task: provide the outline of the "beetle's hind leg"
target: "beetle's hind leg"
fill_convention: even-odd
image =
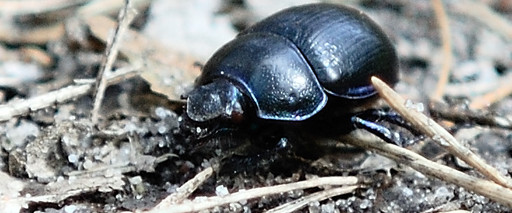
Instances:
[[[371,133],[377,136],[387,142],[401,146],[406,146],[414,143],[420,140],[424,139],[424,136],[415,129],[411,124],[407,122],[397,113],[391,110],[387,109],[370,109],[356,114],[351,117],[351,121],[353,125],[357,128],[366,130]],[[386,122],[403,128],[409,131],[413,136],[405,136],[405,133],[400,132],[382,124],[379,122]]]

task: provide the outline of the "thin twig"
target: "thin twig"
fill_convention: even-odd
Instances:
[[[432,4],[435,12],[440,31],[442,43],[443,59],[444,59],[435,92],[432,96],[432,99],[437,100],[441,100],[445,90],[448,80],[450,74],[450,70],[453,64],[453,57],[452,46],[449,22],[441,0],[432,0]]]
[[[469,106],[470,108],[475,109],[481,109],[487,107],[492,104],[495,103],[512,94],[512,84],[509,82],[512,82],[512,75],[506,75],[504,78],[500,79],[499,84],[500,84],[497,88],[490,92],[478,97],[474,98],[471,102]]]
[[[320,201],[336,196],[352,192],[360,186],[354,185],[356,186],[345,186],[328,189],[311,194],[307,196],[302,197],[298,199],[266,211],[268,213],[283,213],[294,212],[302,208],[311,202]]]
[[[213,170],[210,166],[199,173],[191,179],[178,188],[176,192],[170,195],[159,203],[152,211],[159,211],[164,210],[175,204],[182,202],[184,200],[208,179],[213,174]]]
[[[131,7],[130,0],[126,0],[126,4],[124,8],[119,15],[119,23],[112,38],[112,41],[108,43],[106,50],[106,57],[102,63],[101,69],[99,70],[95,89],[95,98],[93,107],[91,120],[95,124],[97,123],[99,115],[99,111],[104,95],[107,86],[107,82],[105,76],[109,74],[116,59],[119,52],[119,48],[124,34],[133,20],[138,13]]]
[[[431,115],[444,119],[455,122],[460,123],[474,123],[480,125],[503,128],[508,129],[512,129],[512,120],[504,116],[497,115],[487,110],[474,110],[464,107],[452,107],[448,106],[444,103],[434,101],[431,102],[429,107]]]
[[[379,93],[382,98],[385,99],[388,104],[421,132],[425,134],[457,157],[458,157],[468,164],[475,168],[485,176],[499,184],[512,189],[512,183],[509,178],[505,177],[494,168],[488,164],[481,158],[470,150],[457,141],[454,137],[437,123],[420,112],[408,108],[404,105],[405,101],[402,97],[382,81],[375,77],[371,78],[372,83]]]
[[[350,186],[358,184],[358,178],[351,176],[344,177],[338,176],[331,177],[324,177],[291,183],[245,190],[236,192],[225,196],[220,196],[206,197],[203,199],[196,198],[196,201],[192,201],[184,202],[180,204],[162,207],[149,211],[150,213],[163,212],[195,212],[227,204],[270,195],[288,192],[294,190],[295,190],[325,186],[344,185]]]
[[[442,180],[456,185],[482,195],[492,200],[512,208],[512,190],[499,185],[493,182],[474,177],[454,169],[450,167],[433,162],[416,153],[404,148],[391,144],[385,142],[379,138],[375,137],[370,138],[358,135],[357,136],[357,131],[352,133],[351,137],[345,137],[340,140],[347,143],[367,149],[376,151],[379,154],[387,157],[412,168],[426,175],[438,178]],[[363,135],[368,136],[368,134]]]
[[[6,104],[0,106],[0,121],[6,121],[16,116],[20,116],[30,112],[45,108],[50,106],[68,101],[72,99],[77,98],[86,94],[90,92],[93,87],[94,81],[89,81],[89,83],[77,85],[73,85],[69,86],[37,96],[26,99],[12,101]],[[135,76],[140,68],[141,67],[133,67],[135,68],[121,70],[110,75],[106,78],[108,83],[110,84],[117,81],[120,78],[129,78]]]

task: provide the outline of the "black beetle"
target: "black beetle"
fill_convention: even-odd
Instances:
[[[292,7],[281,11],[244,30],[234,39],[219,49],[205,64],[202,74],[196,80],[194,89],[186,95],[187,101],[185,116],[188,128],[201,130],[195,134],[210,134],[227,123],[232,124],[249,123],[257,121],[275,121],[284,126],[296,123],[318,122],[318,114],[323,114],[323,118],[337,117],[348,118],[351,123],[364,128],[391,142],[394,138],[389,130],[359,116],[353,117],[354,113],[358,113],[359,107],[376,98],[376,92],[370,82],[370,76],[376,76],[393,86],[398,80],[398,59],[393,45],[378,25],[360,11],[340,5],[320,3]],[[364,112],[371,119],[380,119],[388,115],[375,111]],[[401,120],[392,115],[390,120],[400,124]],[[198,128],[208,126],[207,130]]]

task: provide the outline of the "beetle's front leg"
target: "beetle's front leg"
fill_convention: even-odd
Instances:
[[[374,109],[370,109],[357,114],[351,117],[351,121],[353,125],[357,128],[363,129],[368,131],[389,143],[392,143],[401,146],[409,145],[414,143],[419,140],[423,139],[423,136],[416,130],[398,114],[395,112],[390,110]],[[408,137],[403,136],[400,132],[395,131],[379,123],[382,121],[387,122],[404,128],[411,132],[415,137],[412,139]]]

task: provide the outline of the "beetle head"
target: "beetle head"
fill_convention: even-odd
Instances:
[[[200,86],[195,89],[188,95],[186,112],[189,118],[197,122],[206,122],[219,119],[235,123],[239,123],[242,119],[243,113],[243,96],[238,88],[228,81],[220,79],[205,85]]]

